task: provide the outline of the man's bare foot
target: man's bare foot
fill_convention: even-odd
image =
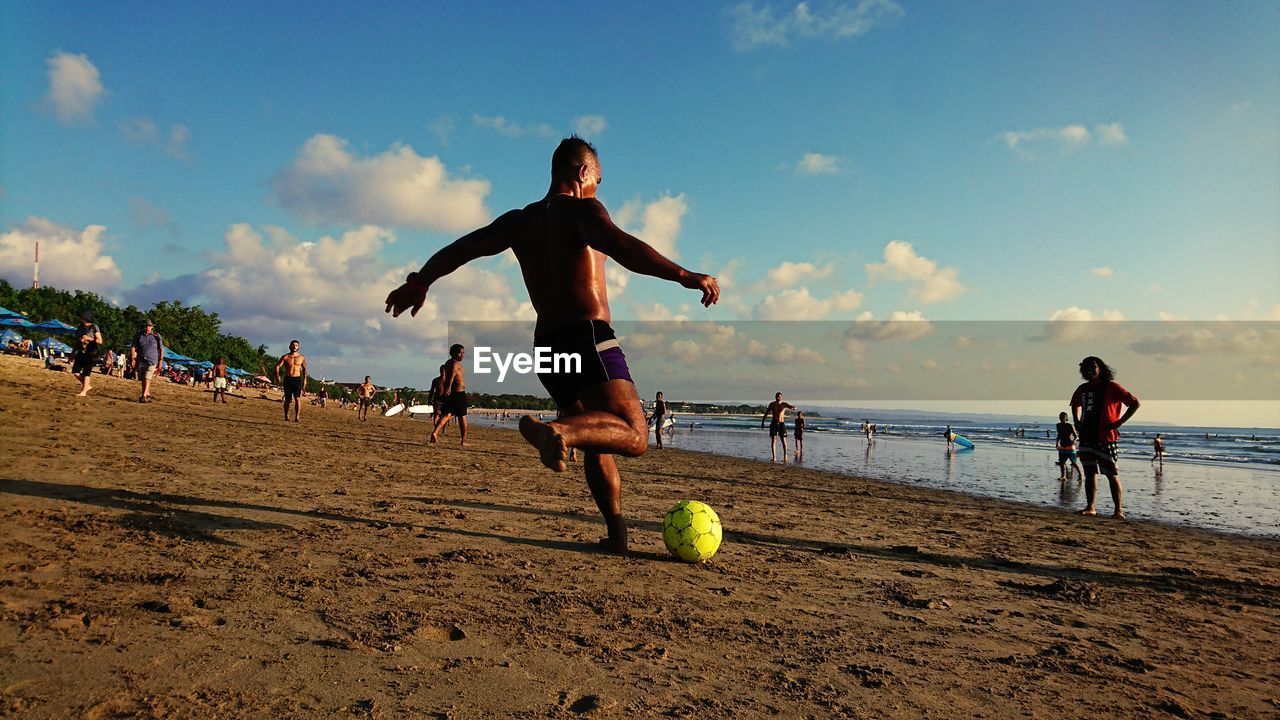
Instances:
[[[524,415],[519,422],[519,429],[523,437],[532,445],[539,450],[541,462],[547,467],[557,472],[564,472],[566,468],[567,448],[563,438],[553,425],[544,423],[529,415]]]
[[[628,551],[625,545],[621,545],[608,537],[599,539],[597,547],[600,551],[613,554],[626,555]]]
[[[87,390],[76,394],[76,397],[83,397],[87,396]]]
[[[460,445],[462,447],[467,448],[471,447],[471,444],[467,442],[461,442]]]
[[[1086,508],[1077,512],[1077,514],[1084,516],[1097,516],[1097,511],[1093,508]]]
[[[433,434],[432,434],[429,439],[429,444],[434,445],[438,443],[437,435]]]
[[[1121,511],[1117,511],[1113,513],[1112,518],[1118,520],[1125,520],[1126,518],[1125,514]]]

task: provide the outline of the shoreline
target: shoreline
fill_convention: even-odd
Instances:
[[[95,377],[95,393],[77,400],[72,377],[0,362],[0,449],[17,461],[0,471],[0,562],[7,572],[0,588],[0,710],[26,717],[233,717],[432,716],[472,717],[855,716],[896,718],[1067,714],[1117,718],[1141,715],[1264,717],[1275,713],[1280,670],[1268,670],[1280,621],[1280,542],[1149,523],[1083,519],[1041,507],[674,448],[620,461],[634,554],[624,558],[597,554],[591,546],[605,530],[575,464],[565,476],[545,470],[514,429],[473,428],[469,450],[448,430],[440,447],[429,447],[421,424],[304,410],[301,425],[280,421],[279,406],[242,399],[215,406],[191,389],[161,382],[154,404],[130,402],[137,383]],[[725,543],[710,564],[695,566],[669,560],[658,533],[663,512],[681,498],[707,501],[725,522]]]

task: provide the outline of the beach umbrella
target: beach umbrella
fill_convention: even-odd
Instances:
[[[72,333],[76,332],[76,327],[67,324],[55,319],[51,319],[32,325],[30,329],[51,333]]]
[[[181,354],[168,348],[165,348],[165,360],[172,363],[181,363],[181,364],[196,363],[195,359]]]
[[[0,345],[6,345],[11,342],[17,343],[22,341],[23,337],[11,329],[7,329],[2,333],[0,333]]]
[[[253,379],[269,384],[274,384],[272,380],[262,375],[258,375]]]
[[[47,337],[36,343],[36,346],[53,352],[62,353],[72,353],[72,348],[64,343],[51,337]]]
[[[19,318],[25,317],[20,313],[8,309],[0,306],[0,318],[12,317]]]
[[[0,326],[30,328],[34,328],[34,325],[24,318],[20,317],[0,317]]]

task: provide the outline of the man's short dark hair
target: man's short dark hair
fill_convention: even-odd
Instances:
[[[553,180],[563,179],[572,174],[577,167],[585,164],[598,163],[598,155],[594,146],[584,139],[576,135],[563,139],[552,155],[551,174]]]
[[[455,355],[464,349],[464,345],[458,343],[451,346],[449,353],[451,357]]]

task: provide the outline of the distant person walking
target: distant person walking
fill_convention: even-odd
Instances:
[[[1077,447],[1078,435],[1075,428],[1068,420],[1067,412],[1061,412],[1056,428],[1057,432],[1056,448],[1058,452],[1058,459],[1056,464],[1060,467],[1060,481],[1064,482],[1069,479],[1072,467],[1078,478],[1083,479],[1084,473],[1079,464]]]
[[[227,404],[226,396],[228,387],[227,366],[223,357],[218,357],[211,371],[213,379],[213,403],[218,402],[220,395],[222,403]]]
[[[76,397],[85,397],[92,387],[90,380],[96,361],[98,349],[103,342],[102,334],[99,328],[93,321],[93,314],[91,310],[85,310],[80,315],[81,323],[76,330],[77,344],[74,350],[75,354],[72,366],[72,373],[80,380],[81,389]]]
[[[654,430],[656,443],[655,447],[658,449],[663,449],[663,426],[666,419],[667,409],[667,405],[662,391],[656,393],[653,412],[651,418],[651,424]]]
[[[1095,499],[1097,487],[1097,474],[1100,472],[1108,477],[1114,505],[1113,518],[1125,519],[1122,507],[1123,490],[1118,474],[1117,458],[1118,428],[1130,419],[1140,406],[1139,400],[1114,380],[1114,371],[1096,356],[1088,356],[1079,365],[1081,377],[1085,380],[1073,393],[1070,403],[1080,443],[1080,454],[1084,469],[1087,506],[1078,513],[1084,515],[1096,515]],[[1119,412],[1122,404],[1126,407],[1124,413]]]
[[[438,434],[451,418],[457,417],[461,434],[460,443],[464,447],[468,446],[467,439],[468,421],[467,423],[468,403],[465,388],[465,379],[462,361],[465,357],[465,346],[455,343],[450,349],[450,360],[446,362],[440,387],[440,393],[443,398],[441,414],[436,420],[430,440],[432,444],[438,443]]]
[[[795,444],[795,455],[797,459],[801,457],[803,453],[804,440],[803,439],[806,426],[806,421],[802,411],[797,410],[795,419],[793,424],[794,428]]]
[[[275,368],[277,382],[282,384],[284,391],[283,407],[285,422],[289,421],[289,406],[292,399],[294,410],[293,422],[300,422],[300,400],[304,391],[307,372],[305,357],[300,353],[300,342],[295,339],[289,344],[289,353],[280,358]]]
[[[144,320],[144,327],[132,344],[130,350],[130,364],[136,377],[141,383],[142,388],[139,403],[152,402],[152,382],[164,360],[164,345],[162,336],[154,330],[154,322],[148,318]]]
[[[947,425],[944,433],[944,437],[949,451],[950,450],[954,449],[955,443],[955,435],[950,425]]]
[[[775,400],[768,405],[763,415],[760,427],[764,428],[765,419],[770,421],[769,430],[771,453],[773,461],[777,461],[776,441],[780,439],[784,461],[787,455],[786,436],[785,414],[788,409],[795,410],[795,406],[783,401],[783,396],[781,392],[776,392]]]
[[[1163,464],[1163,458],[1165,453],[1164,442],[1161,433],[1157,433],[1154,438],[1153,443],[1153,447],[1154,453],[1150,462],[1154,464],[1158,459],[1161,467]]]

